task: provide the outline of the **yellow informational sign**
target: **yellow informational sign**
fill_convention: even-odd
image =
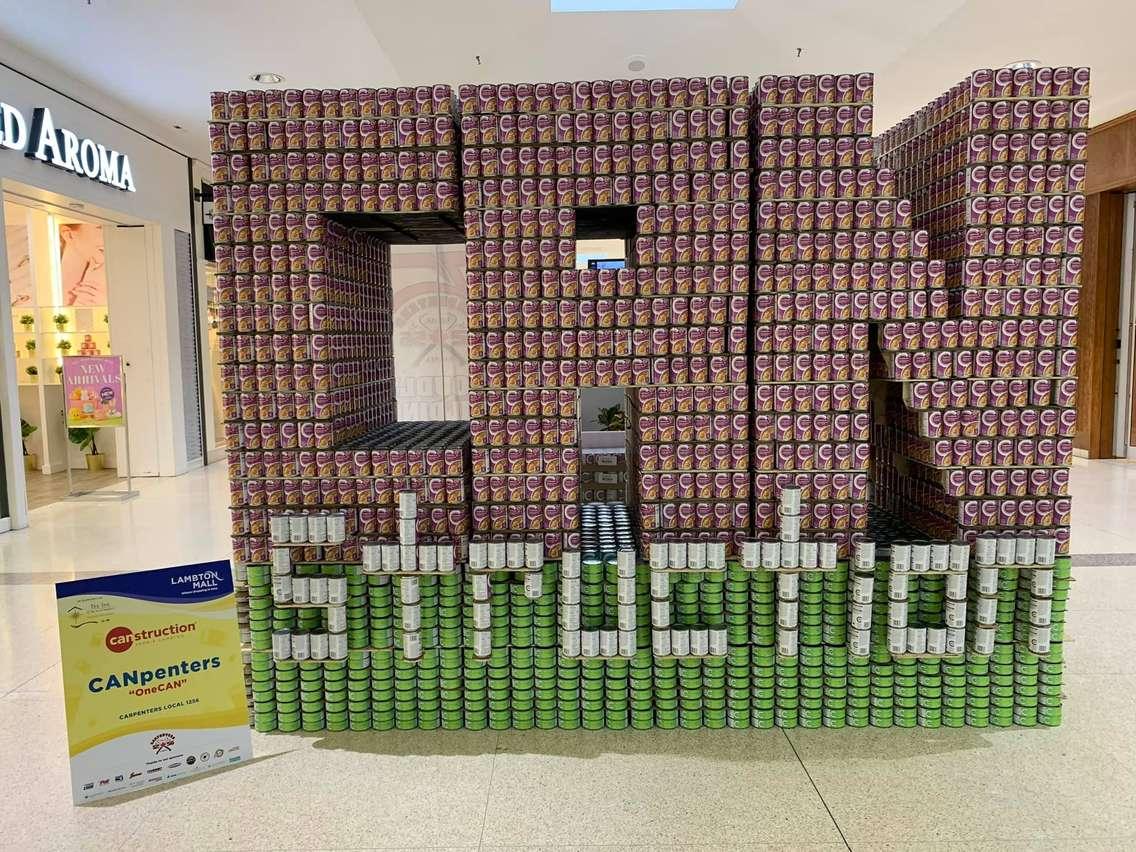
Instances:
[[[56,587],[73,793],[76,804],[132,791],[250,759],[251,740],[231,567],[227,561],[213,562],[59,583]]]

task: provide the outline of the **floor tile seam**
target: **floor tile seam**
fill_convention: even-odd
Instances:
[[[500,731],[497,731],[494,741],[493,758],[491,762],[491,768],[489,780],[486,786],[486,792],[482,823],[478,841],[476,849],[480,850],[483,848],[485,831],[492,792],[492,785],[495,774],[495,770],[500,746]]]
[[[55,666],[57,662],[53,661],[44,668],[39,670],[33,675],[1,694],[0,695],[0,701],[12,696],[16,693],[24,686],[42,675]],[[38,695],[49,694],[46,692],[29,692],[22,694],[31,695]]]
[[[809,782],[825,810],[845,847],[851,852],[852,848],[836,818],[796,748],[786,728],[779,728]]]

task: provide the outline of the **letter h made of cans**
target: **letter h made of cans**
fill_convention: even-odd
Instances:
[[[979,650],[1051,647],[1020,632],[1062,614],[1070,513],[1068,486],[1074,432],[1088,94],[1087,69],[978,70],[889,131],[872,137],[872,74],[724,77],[351,89],[219,92],[211,98],[218,319],[235,560],[250,569],[276,560],[273,517],[331,514],[343,528],[339,541],[292,538],[289,562],[359,572],[371,541],[441,542],[459,573],[485,542],[523,538],[543,549],[534,566],[578,565],[582,548],[580,390],[626,387],[626,518],[638,545],[643,581],[672,544],[715,554],[703,580],[724,597],[726,630],[732,582],[752,603],[782,594],[758,575],[802,566],[765,563],[763,544],[796,539],[837,555],[843,581],[805,571],[775,607],[816,593],[847,632],[872,629],[872,613],[850,611],[878,597],[878,633],[860,638],[892,651],[897,668],[964,651],[937,633],[902,642],[895,630],[915,624],[971,632],[1010,614],[1009,628],[978,636]],[[441,215],[465,232],[470,416],[468,424],[399,424],[395,411],[390,246],[365,223],[386,218],[403,229]],[[791,645],[756,639],[758,613],[749,610],[750,628],[707,637],[723,658],[753,645],[805,660],[805,647],[851,647],[853,660],[868,652],[837,631]],[[944,584],[890,583],[886,543],[901,539],[899,573],[920,572],[922,541],[971,545],[973,551],[941,551]],[[577,269],[577,240],[596,235],[596,223],[612,222],[627,251],[622,269]],[[978,593],[963,582],[972,556],[1005,569],[982,580],[987,596],[1009,595],[1007,606],[948,607]],[[644,584],[639,646],[663,662],[686,656],[653,640]],[[882,582],[849,591],[876,563],[856,543],[876,543]],[[683,587],[698,576],[670,580],[671,620],[683,621]],[[1030,578],[1035,565],[1053,549],[1059,575]],[[388,646],[360,633],[347,649],[379,653]],[[545,588],[524,586],[531,600],[557,593],[555,570]],[[1027,705],[1012,705],[1016,722],[1045,713]],[[783,499],[800,504],[786,538]],[[416,516],[399,512],[404,493],[416,493]],[[661,580],[650,585],[650,601],[667,599]],[[1050,599],[1038,617],[1030,600]],[[778,703],[777,725],[793,715]]]

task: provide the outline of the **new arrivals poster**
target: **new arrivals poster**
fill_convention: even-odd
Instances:
[[[231,567],[226,560],[175,567],[59,583],[56,588],[73,795],[76,804],[125,793],[250,759],[251,740]]]
[[[69,356],[63,358],[62,382],[66,405],[66,424],[68,428],[103,427],[116,427],[125,425],[123,386],[122,356]]]

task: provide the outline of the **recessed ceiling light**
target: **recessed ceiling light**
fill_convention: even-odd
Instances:
[[[1012,70],[1025,69],[1035,69],[1041,67],[1041,63],[1039,60],[1029,59],[1013,62],[1006,66],[1007,68]]]
[[[174,124],[172,125],[175,130],[179,130],[179,131],[184,129],[184,126],[180,124]]]
[[[627,69],[633,73],[640,73],[646,68],[646,58],[641,55],[634,55],[628,58]]]
[[[250,75],[250,80],[261,84],[270,85],[275,85],[284,82],[283,75],[270,72],[260,72]]]
[[[708,11],[731,10],[737,8],[738,0],[550,0],[550,8],[552,13],[596,12],[636,12],[659,11]]]

